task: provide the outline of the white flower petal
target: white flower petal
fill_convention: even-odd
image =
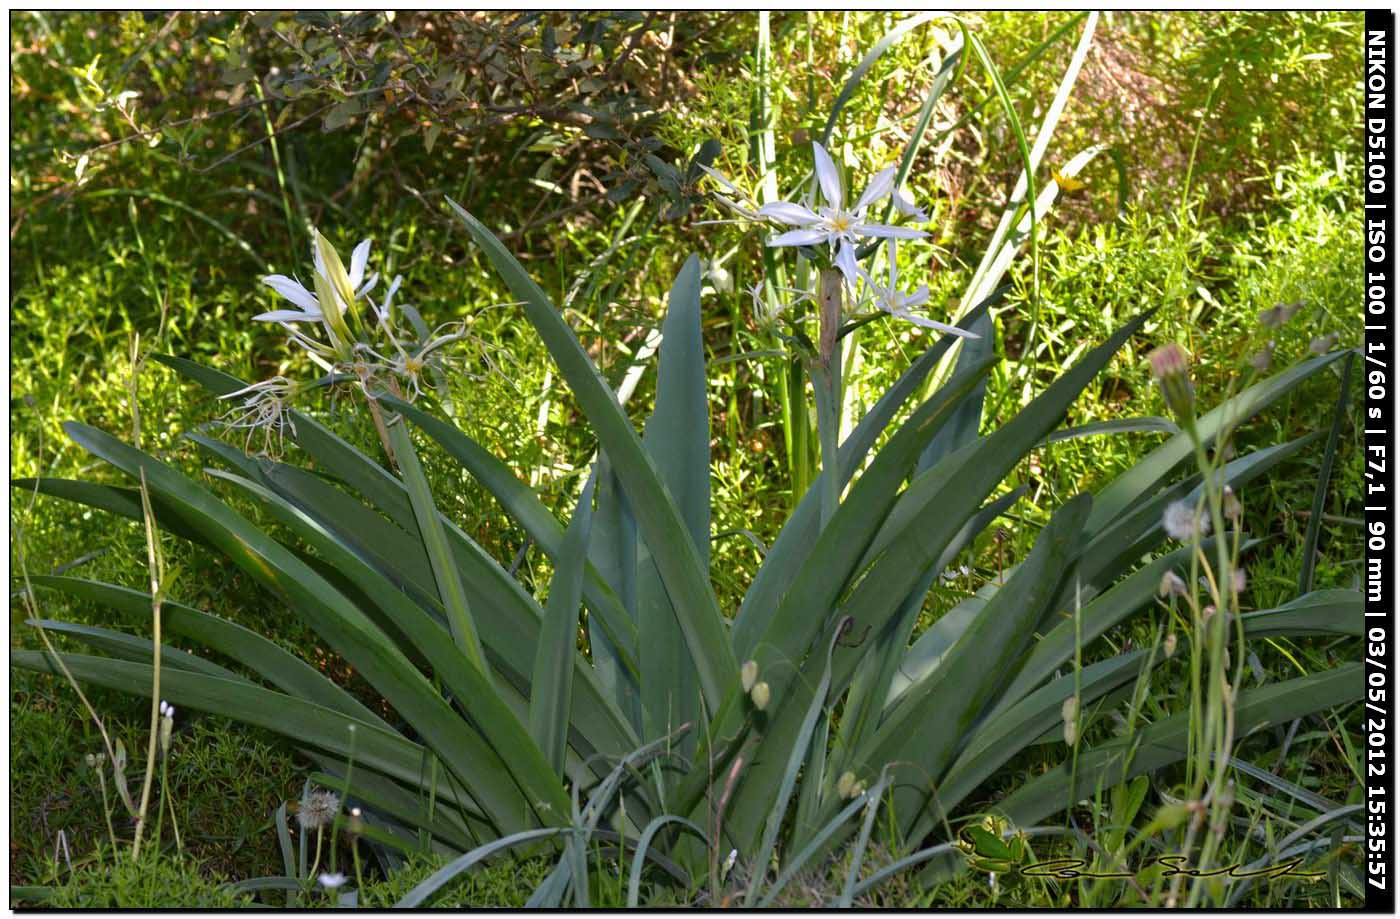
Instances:
[[[873,177],[856,204],[855,210],[859,211],[885,198],[892,191],[896,167],[892,165],[882,170]]]
[[[981,337],[975,333],[912,314],[902,310],[897,312],[891,311],[894,315],[911,322],[921,327],[940,331],[969,339],[977,339]]]
[[[912,228],[879,224],[859,223],[851,229],[858,235],[888,239],[918,239],[927,237],[929,234],[925,231]]]
[[[721,185],[724,189],[732,194],[739,195],[741,193],[737,186],[722,174],[708,166],[697,162],[696,164],[704,173],[708,175]]]
[[[896,210],[903,215],[922,222],[930,221],[930,215],[916,204],[912,198],[899,189],[893,189],[892,194],[892,199]]]
[[[758,216],[795,226],[807,226],[821,221],[820,216],[810,209],[802,205],[789,202],[780,201],[763,205],[758,212]]]
[[[809,228],[800,228],[783,233],[769,240],[768,245],[772,247],[811,245],[827,241],[830,235],[824,230]]]
[[[363,278],[371,245],[371,239],[365,239],[353,249],[349,275],[350,283],[352,288],[359,287]]]
[[[319,311],[319,305],[316,297],[301,284],[292,278],[282,275],[271,275],[263,278],[262,282],[273,289],[283,297],[304,309]]]
[[[839,175],[834,163],[826,150],[818,143],[814,141],[813,146],[815,169],[820,187],[830,207],[835,210],[840,210],[842,203],[841,185]]]
[[[886,242],[887,254],[887,261],[889,269],[889,291],[893,292],[898,290],[898,275],[897,244],[895,238],[889,238]]]
[[[263,313],[253,317],[254,321],[274,322],[279,323],[315,321],[319,321],[323,318],[319,311],[278,310]]]
[[[380,276],[377,272],[369,277],[354,293],[357,298],[361,297],[373,290],[377,284]]]
[[[839,244],[833,260],[834,264],[843,274],[849,287],[854,291],[858,279],[862,273],[856,261],[854,245],[844,242]]]
[[[904,304],[908,308],[914,308],[923,305],[930,297],[930,292],[927,285],[921,285],[918,289],[907,297]]]

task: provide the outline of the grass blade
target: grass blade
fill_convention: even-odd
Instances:
[[[1340,391],[1323,456],[1302,549],[1302,561],[1298,585],[1299,596],[1312,591],[1316,563],[1317,549],[1326,497],[1326,493],[1335,459],[1341,426],[1346,415],[1346,408],[1350,394],[1350,380],[1355,353],[1348,353],[1343,367]]]

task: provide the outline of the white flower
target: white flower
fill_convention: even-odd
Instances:
[[[319,365],[331,370],[330,360],[347,358],[351,337],[345,318],[352,311],[354,303],[369,293],[378,282],[378,275],[365,276],[371,241],[365,239],[352,251],[351,264],[348,271],[327,240],[318,231],[313,230],[314,293],[294,278],[283,275],[272,275],[262,278],[264,283],[298,308],[264,312],[254,317],[255,321],[274,322],[282,325]],[[319,323],[325,327],[330,344],[322,344],[293,326],[303,322]]]
[[[342,873],[337,872],[335,873],[321,873],[318,877],[318,881],[321,886],[329,890],[333,890],[345,884],[348,879],[346,875]]]
[[[261,429],[264,436],[263,452],[268,453],[275,435],[280,453],[284,431],[289,428],[296,434],[295,426],[289,414],[291,403],[298,390],[297,385],[283,377],[279,376],[253,384],[218,397],[225,400],[241,400],[218,419],[225,427],[248,430],[245,446],[246,452],[255,433]]]
[[[460,322],[448,323],[438,327],[425,344],[406,349],[394,335],[387,321],[384,329],[397,353],[397,357],[387,357],[367,345],[356,345],[356,353],[372,355],[379,363],[366,365],[366,373],[362,375],[362,381],[367,380],[374,370],[387,371],[403,379],[406,387],[405,398],[411,402],[421,394],[421,380],[423,374],[433,362],[435,352],[449,344],[459,341],[466,335],[465,323]]]
[[[813,142],[815,172],[826,205],[814,209],[802,204],[782,201],[769,203],[759,209],[758,216],[798,228],[780,234],[769,241],[770,246],[806,246],[824,243],[832,248],[834,262],[845,276],[848,284],[854,289],[858,275],[855,260],[855,248],[860,240],[869,238],[914,239],[928,236],[924,230],[866,222],[865,210],[891,194],[896,166],[888,167],[875,175],[853,206],[847,209],[837,170],[827,151],[818,143]]]
[[[975,333],[916,315],[909,312],[928,301],[930,294],[926,284],[909,294],[898,289],[898,276],[896,243],[893,238],[887,241],[887,259],[889,266],[889,279],[887,287],[876,283],[862,268],[857,270],[874,296],[880,308],[893,315],[922,327],[941,331],[966,338],[976,339],[981,337]]]
[[[1186,501],[1178,500],[1169,504],[1165,510],[1163,518],[1163,527],[1171,538],[1184,542],[1207,535],[1211,529],[1209,519],[1197,514],[1195,507]]]

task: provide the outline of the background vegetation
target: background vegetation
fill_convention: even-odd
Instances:
[[[697,189],[689,160],[707,149],[730,176],[747,172],[755,22],[752,14],[501,16],[497,14],[11,14],[11,476],[91,474],[58,427],[72,417],[118,433],[130,430],[130,338],[254,379],[274,375],[292,359],[276,333],[249,320],[274,300],[258,276],[304,269],[310,223],[345,249],[367,235],[425,316],[470,322],[453,387],[459,425],[524,472],[550,507],[568,506],[592,448],[541,347],[513,315],[495,278],[447,221],[444,193],[482,217],[543,283],[614,384],[621,380],[659,320],[666,289],[686,251],[708,258],[705,330],[710,367],[717,593],[730,608],[791,503],[769,346],[744,289],[762,273],[758,240],[726,225],[697,226],[722,214]],[[1358,343],[1360,29],[1354,14],[1109,14],[1046,159],[1057,166],[1093,142],[1110,145],[1044,231],[1038,305],[1024,259],[999,321],[1006,362],[993,374],[988,426],[1009,417],[1033,392],[1143,305],[1161,306],[1145,338],[1182,341],[1192,353],[1202,401],[1212,405],[1271,339],[1275,362],[1297,360],[1317,335]],[[206,716],[181,717],[171,777],[186,855],[109,875],[100,794],[82,758],[98,744],[80,704],[66,684],[18,672],[11,675],[11,884],[61,886],[55,903],[118,904],[136,890],[186,906],[195,881],[271,875],[280,865],[272,813],[299,795],[306,769],[282,743]],[[910,188],[935,214],[934,304],[960,293],[1019,167],[1007,123],[973,69],[942,103]],[[774,100],[780,174],[799,173],[851,66],[898,20],[893,14],[775,15],[772,59],[782,90]],[[1020,473],[1032,489],[1024,523],[975,545],[929,618],[997,575],[1003,558],[1021,558],[1051,507],[1133,463],[1161,435],[1131,434],[1054,443]],[[142,586],[145,548],[140,528],[20,492],[13,495],[11,562]],[[924,29],[882,58],[846,106],[838,138],[851,160],[880,165],[895,158],[924,98],[937,34]],[[1251,606],[1264,609],[1292,597],[1321,453],[1307,450],[1244,496],[1251,531],[1269,536],[1251,559]],[[177,598],[252,626],[356,687],[355,679],[274,601],[183,545],[176,550]],[[1024,121],[1040,116],[1071,53],[1074,33],[1037,52],[1071,14],[979,13],[975,26],[1010,79],[1010,95]],[[1278,775],[1334,801],[1347,803],[1361,780],[1342,711],[1255,745]],[[1317,587],[1357,584],[1360,426],[1346,419],[1319,542]],[[136,376],[145,443],[192,470],[199,460],[181,437],[220,409],[154,365]],[[1118,355],[1098,393],[1073,407],[1069,424],[1165,412],[1139,354]],[[1339,379],[1324,373],[1241,436],[1241,443],[1271,443],[1329,426]],[[472,481],[435,489],[468,533],[500,558],[522,551],[525,539]],[[924,332],[901,323],[874,325],[857,385],[877,394],[904,368]],[[1343,643],[1278,643],[1259,654],[1258,673],[1295,673],[1354,652]],[[1337,873],[1325,885],[1257,885],[1253,904],[1357,902]],[[143,741],[143,702],[95,690],[90,701],[133,749]],[[512,870],[459,892],[463,903],[524,902],[534,874]],[[969,880],[934,891],[940,903],[980,905],[1003,894]],[[1281,330],[1260,327],[1257,312],[1299,300],[1304,308]],[[550,567],[528,551],[518,574],[539,594]],[[12,603],[11,647],[36,644],[19,606]],[[650,411],[652,378],[645,374],[629,406],[635,419]],[[1164,678],[1148,710],[1172,711],[1177,690]],[[63,607],[45,614],[101,623],[104,611]],[[374,433],[347,414],[343,433],[367,447]],[[1044,332],[1026,354],[1026,321],[1035,308]],[[1084,895],[1068,886],[1035,893],[1046,904]]]

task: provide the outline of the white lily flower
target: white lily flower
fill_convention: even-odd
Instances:
[[[887,197],[892,191],[896,167],[890,166],[876,174],[853,205],[847,209],[836,165],[820,143],[813,142],[814,167],[825,204],[814,209],[798,203],[781,201],[767,204],[758,210],[759,216],[798,228],[780,234],[769,241],[769,246],[805,246],[825,243],[833,248],[833,260],[854,289],[858,275],[855,260],[855,248],[862,239],[876,238],[893,239],[916,239],[928,236],[924,230],[867,222],[865,218],[866,209]]]
[[[346,875],[337,871],[336,873],[321,873],[318,877],[318,883],[323,887],[329,890],[333,890],[345,884],[348,879]]]
[[[923,317],[914,315],[911,311],[927,302],[931,295],[926,284],[909,294],[899,290],[896,245],[895,240],[890,239],[887,244],[887,259],[889,266],[889,280],[887,286],[883,286],[874,281],[863,269],[857,269],[875,298],[879,307],[892,315],[910,322],[921,327],[940,331],[966,338],[976,339],[981,337],[972,332]]]
[[[284,275],[268,275],[261,280],[298,309],[269,311],[256,315],[253,320],[278,323],[324,367],[335,357],[344,357],[349,345],[349,331],[343,319],[354,303],[371,291],[378,282],[378,274],[365,277],[371,241],[365,239],[352,251],[351,264],[348,272],[318,230],[313,232],[314,292],[294,278]],[[325,327],[331,344],[327,347],[292,327],[295,323],[318,322]]]

